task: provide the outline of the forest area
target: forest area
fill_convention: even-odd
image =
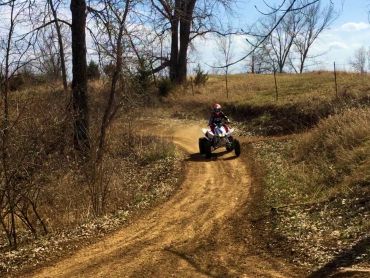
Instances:
[[[292,0],[264,1],[241,11],[238,0],[0,0],[0,274],[15,277],[85,276],[90,277],[165,277],[173,275],[177,277],[318,277],[365,277],[369,274],[370,184],[370,111],[370,81],[367,70],[370,53],[365,46],[356,47],[348,61],[348,70],[339,69],[330,61],[330,70],[320,70],[320,58],[327,54],[320,40],[342,14],[340,1],[322,0]],[[242,156],[237,158],[217,151],[208,159],[199,154],[197,140],[206,125],[212,103],[221,103],[241,141]],[[236,13],[246,17],[256,12],[258,19],[250,24],[239,24]],[[214,55],[200,58],[197,48]]]

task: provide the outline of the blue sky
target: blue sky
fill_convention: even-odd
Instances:
[[[314,68],[327,69],[332,69],[334,60],[340,69],[350,70],[349,62],[355,50],[362,46],[370,48],[370,27],[368,13],[370,9],[370,0],[332,0],[339,15],[329,29],[324,31],[312,49],[311,55],[324,54],[314,60],[318,65]],[[228,16],[234,25],[244,26],[255,23],[261,15],[256,9],[255,4],[261,11],[269,11],[262,0],[239,0],[232,14]],[[197,51],[192,56],[195,61],[203,61],[204,68],[207,68],[206,64],[216,65],[219,61],[217,54],[217,47],[214,42],[204,40],[200,40],[195,43]],[[233,40],[233,55],[236,59],[246,53],[247,49],[244,39],[235,37]],[[242,63],[234,67],[234,71],[239,71],[245,64]],[[282,0],[275,0],[269,1],[265,1],[272,4],[277,3],[281,3]],[[323,4],[329,3],[330,0],[321,0]]]

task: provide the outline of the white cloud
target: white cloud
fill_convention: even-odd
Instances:
[[[342,31],[350,32],[353,31],[358,31],[370,29],[370,24],[365,22],[348,22],[344,24],[340,27],[341,32]]]
[[[329,43],[328,46],[329,49],[348,49],[349,47],[346,43],[339,41],[336,41]]]

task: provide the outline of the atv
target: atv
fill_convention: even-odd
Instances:
[[[200,154],[204,154],[209,159],[212,155],[212,151],[213,151],[224,146],[228,152],[234,151],[237,157],[240,155],[241,151],[240,147],[240,143],[237,139],[233,138],[232,134],[235,130],[232,128],[226,130],[225,126],[221,123],[216,123],[214,128],[214,132],[209,128],[207,129],[203,127],[202,131],[205,137],[199,138],[199,148]]]

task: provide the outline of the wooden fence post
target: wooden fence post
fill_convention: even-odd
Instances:
[[[334,72],[335,84],[335,88],[336,96],[338,99],[338,91],[337,76],[336,68],[336,64],[334,61]]]
[[[275,94],[276,92],[275,96],[275,100],[278,101],[278,92],[277,81],[276,74],[276,70],[274,70],[274,74],[275,88]]]

